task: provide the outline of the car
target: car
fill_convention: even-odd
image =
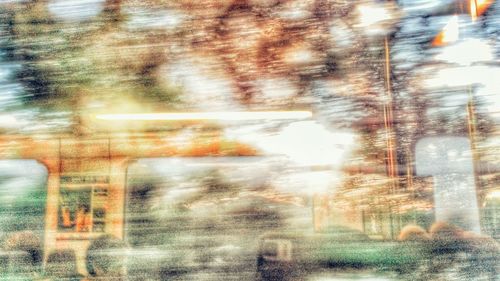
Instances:
[[[357,274],[367,274],[391,279],[404,274],[410,274],[425,265],[426,255],[426,245],[418,242],[403,242],[372,239],[360,232],[343,229],[339,229],[326,233],[304,232],[270,233],[263,235],[260,239],[257,260],[257,281],[281,281],[308,280],[314,276],[325,274],[325,272],[336,273],[335,275],[345,275],[347,271]]]

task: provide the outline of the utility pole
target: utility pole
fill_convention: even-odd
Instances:
[[[394,123],[393,106],[393,97],[391,83],[391,76],[390,55],[389,40],[387,35],[384,39],[385,63],[384,74],[385,78],[386,94],[387,99],[384,104],[384,125],[386,138],[387,158],[387,173],[391,180],[391,192],[393,193],[397,191],[398,185],[398,172],[396,150],[396,138],[393,127]]]

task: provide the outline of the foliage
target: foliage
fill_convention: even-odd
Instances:
[[[20,98],[28,105],[54,111],[69,110],[76,112],[86,109],[89,105],[84,103],[99,101],[106,105],[113,104],[113,100],[125,97],[165,103],[167,105],[179,101],[176,97],[179,93],[177,89],[170,87],[161,87],[146,69],[151,69],[162,63],[162,59],[150,54],[150,50],[140,52],[133,46],[152,39],[150,37],[131,34],[122,28],[120,24],[124,17],[113,15],[120,11],[109,8],[109,2],[98,18],[81,23],[75,22],[66,22],[55,19],[49,12],[45,1],[32,1],[12,6],[7,21],[10,41],[8,50],[11,57],[23,65],[16,78],[25,86],[26,94]]]

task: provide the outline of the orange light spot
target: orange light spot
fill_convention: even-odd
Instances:
[[[494,0],[470,0],[470,14],[472,18],[474,21],[480,16],[485,13],[488,8],[494,3]]]
[[[448,22],[441,32],[435,37],[432,43],[432,46],[444,46],[454,42],[458,40],[459,36],[458,16],[454,15]]]

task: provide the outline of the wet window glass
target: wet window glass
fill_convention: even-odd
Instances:
[[[0,243],[2,279],[66,280],[236,280],[240,281],[357,280],[497,280],[499,275],[500,199],[499,181],[500,67],[500,0],[177,0],[0,0]]]

